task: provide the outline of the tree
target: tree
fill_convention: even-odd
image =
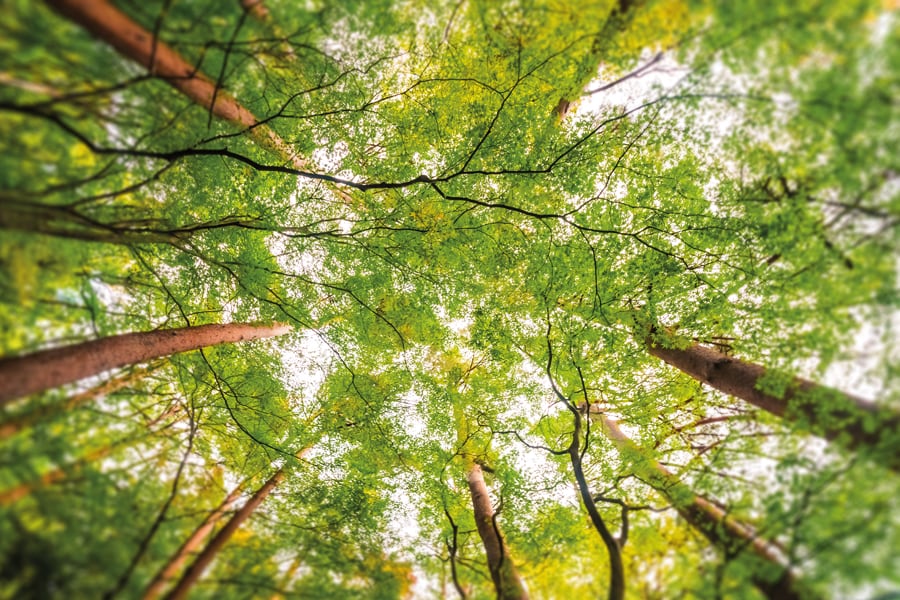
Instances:
[[[151,600],[160,597],[170,581],[176,577],[192,553],[196,552],[214,529],[218,522],[239,498],[242,491],[242,486],[237,486],[230,492],[216,509],[208,514],[200,524],[178,549],[168,562],[160,569],[150,582],[141,597],[145,600]]]
[[[105,0],[93,0],[89,2],[77,2],[69,0],[52,0],[47,2],[54,10],[80,24],[93,34],[109,43],[124,55],[145,67],[152,74],[161,78],[218,117],[244,128],[266,145],[291,158],[295,167],[302,170],[306,163],[293,153],[282,139],[235,99],[219,88],[219,84],[214,82],[198,71],[198,67],[187,62],[167,45],[159,41],[155,34],[144,29]]]
[[[753,584],[769,598],[811,598],[792,574],[789,567],[784,565],[777,549],[757,535],[751,528],[735,519],[706,499],[696,495],[674,475],[640,449],[622,432],[617,423],[603,414],[592,410],[591,416],[599,421],[604,433],[635,466],[635,471],[641,479],[670,500],[677,511],[688,523],[697,529],[715,546],[726,554],[734,556],[748,551],[762,559],[768,569],[774,569],[775,575],[765,572],[752,575]]]
[[[115,368],[145,361],[149,359],[218,344],[252,340],[284,334],[291,328],[283,324],[267,325],[234,323],[220,325],[214,324],[166,330],[123,334],[64,347],[45,350],[24,356],[4,359],[0,363],[0,375],[8,382],[0,394],[0,401],[5,402],[24,396],[69,383]]]
[[[734,3],[715,0],[444,2],[373,0],[332,3],[12,0],[0,25],[0,413],[0,488],[18,496],[0,508],[0,597],[139,597],[180,576],[188,548],[208,544],[172,594],[222,598],[588,597],[653,598],[865,597],[900,590],[897,410],[898,108],[900,49],[897,11],[875,0]],[[224,515],[240,482],[257,487],[241,524]],[[254,338],[295,331],[274,343],[236,344],[223,333],[237,326]],[[258,482],[277,475],[277,492]]]
[[[467,479],[477,528],[484,547],[490,572],[498,598],[507,599],[528,599],[528,593],[515,567],[497,524],[497,512],[494,511],[480,464],[472,462],[468,470]]]
[[[185,598],[193,586],[202,575],[219,551],[234,534],[244,521],[246,521],[271,492],[284,478],[284,473],[282,469],[278,469],[226,523],[197,556],[174,587],[167,595],[168,599],[176,599]]]
[[[735,396],[777,416],[804,422],[809,430],[831,439],[842,437],[847,438],[846,445],[852,447],[865,446],[878,451],[878,447],[888,449],[884,464],[895,470],[900,469],[900,455],[892,453],[900,447],[894,438],[900,424],[900,414],[889,408],[881,408],[875,403],[799,378],[792,378],[780,393],[764,392],[766,371],[762,366],[744,361],[696,344],[686,348],[668,348],[649,341],[649,352],[693,377],[725,393]]]

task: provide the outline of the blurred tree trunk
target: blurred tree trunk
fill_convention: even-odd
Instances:
[[[830,440],[836,440],[851,448],[870,448],[883,457],[885,465],[894,470],[900,470],[900,415],[895,411],[879,408],[873,403],[854,396],[795,376],[780,397],[759,389],[759,383],[767,371],[762,366],[725,355],[713,349],[696,344],[684,349],[664,347],[648,339],[648,348],[650,353],[694,378],[720,391],[744,400],[774,415],[798,422],[807,430]]]
[[[484,546],[491,575],[499,600],[526,600],[528,595],[524,585],[513,563],[495,520],[495,515],[484,479],[481,467],[473,462],[469,469],[467,477],[477,529]]]
[[[242,492],[243,486],[239,484],[223,501],[216,509],[212,511],[178,549],[166,564],[159,570],[145,590],[142,596],[142,600],[153,600],[161,596],[165,588],[178,574],[192,553],[196,552],[201,545],[212,532],[216,525],[237,500]]]
[[[141,362],[159,357],[215,345],[270,337],[285,334],[291,329],[288,325],[280,324],[269,325],[233,323],[229,324],[213,324],[173,329],[123,334],[37,352],[19,357],[0,359],[0,405],[15,399],[73,382],[111,369]]]
[[[711,544],[729,556],[743,554],[748,551],[762,563],[760,569],[752,574],[752,583],[770,600],[808,600],[815,597],[803,588],[785,564],[777,549],[765,540],[758,537],[752,529],[738,520],[727,515],[723,510],[696,494],[673,474],[651,457],[622,432],[617,423],[600,412],[591,410],[591,419],[599,422],[604,433],[620,451],[625,462],[631,466],[635,475],[666,497],[682,517],[709,540]]]
[[[234,514],[217,534],[213,537],[196,558],[173,589],[166,596],[167,600],[179,600],[185,598],[216,556],[237,530],[253,513],[272,491],[284,478],[284,469],[280,468],[258,489],[246,504]]]

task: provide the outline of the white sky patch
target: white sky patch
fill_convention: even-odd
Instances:
[[[671,55],[666,54],[656,64],[641,73],[606,90],[582,97],[575,108],[575,114],[599,115],[609,106],[621,106],[630,109],[656,98],[655,87],[671,88],[684,78],[688,71],[686,67],[677,63]],[[598,77],[588,84],[587,89],[594,90],[612,82],[616,79],[605,74],[602,65]],[[636,67],[638,68],[653,58],[653,54],[645,51]]]
[[[316,147],[311,156],[315,164],[322,170],[328,172],[333,172],[336,176],[349,181],[359,181],[360,177],[350,170],[340,170],[340,166],[349,154],[349,147],[345,141],[339,141],[334,143],[330,140],[320,138],[316,140]]]
[[[308,408],[316,403],[316,394],[332,368],[334,355],[331,349],[325,342],[320,335],[313,331],[304,331],[299,333],[299,341],[281,349],[280,357],[284,368],[284,382],[287,389],[293,392],[291,400],[293,405],[299,408]]]
[[[427,430],[424,420],[419,416],[421,397],[415,390],[410,390],[399,397],[400,402],[386,412],[388,420],[394,420],[401,424],[402,429],[409,435],[416,438],[422,438]]]
[[[822,383],[835,388],[872,401],[879,402],[892,400],[895,407],[900,399],[896,384],[892,387],[885,369],[884,361],[885,357],[895,362],[900,358],[897,354],[897,345],[892,348],[886,343],[893,333],[893,339],[897,339],[896,332],[900,330],[900,311],[894,311],[888,318],[886,323],[876,325],[870,322],[863,322],[857,334],[853,336],[851,345],[844,351],[845,359],[836,361],[829,365],[822,378]]]

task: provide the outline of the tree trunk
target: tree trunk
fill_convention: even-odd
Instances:
[[[154,358],[220,344],[265,338],[283,334],[289,331],[290,327],[284,324],[267,325],[234,323],[230,324],[216,324],[155,331],[123,334],[42,351],[19,357],[0,359],[0,406],[15,399],[79,380],[111,369],[141,362]]]
[[[179,600],[185,598],[193,586],[199,579],[219,552],[225,545],[243,522],[247,520],[269,494],[284,478],[284,470],[281,468],[276,471],[242,508],[236,512],[220,531],[213,538],[196,558],[177,584],[167,596],[167,600]]]
[[[725,355],[715,350],[695,344],[686,349],[666,348],[648,339],[648,347],[651,354],[698,380],[722,392],[742,399],[770,413],[799,423],[810,432],[841,443],[849,448],[871,448],[884,457],[885,465],[894,470],[900,470],[900,415],[895,411],[878,407],[872,402],[799,378],[794,378],[781,397],[758,390],[758,383],[765,373],[765,367]]]
[[[727,514],[721,509],[694,493],[672,473],[649,456],[621,431],[616,422],[603,414],[592,410],[590,418],[599,422],[604,433],[620,451],[625,462],[631,465],[636,475],[668,499],[683,518],[709,540],[711,544],[729,556],[741,554],[748,549],[762,564],[752,575],[752,582],[769,600],[808,600],[815,597],[809,591],[805,590],[786,565],[778,550],[768,542],[759,538],[751,528]]]
[[[593,497],[590,492],[586,477],[584,473],[581,457],[580,441],[582,434],[582,417],[580,413],[573,410],[574,428],[568,454],[572,465],[580,496],[594,527],[597,531],[606,547],[610,563],[610,582],[607,600],[625,600],[626,585],[620,544],[612,535],[602,518],[597,508]]]
[[[526,600],[528,596],[526,589],[511,560],[508,551],[495,520],[495,516],[481,468],[477,463],[472,463],[467,478],[472,500],[476,525],[484,546],[491,575],[499,600]]]
[[[157,244],[178,245],[190,237],[191,232],[171,232],[136,229],[114,225],[104,225],[86,218],[65,206],[52,206],[23,201],[9,194],[0,192],[0,228],[94,242],[120,244]]]
[[[159,570],[142,595],[142,600],[153,600],[161,596],[165,588],[178,574],[192,553],[196,552],[211,533],[219,521],[237,500],[241,493],[243,485],[238,485],[223,501],[215,510],[210,513],[197,528],[185,541],[165,565]]]
[[[0,424],[0,440],[16,434],[23,429],[31,426],[40,421],[108,395],[134,384],[160,365],[151,365],[144,368],[135,369],[111,379],[86,391],[76,394],[68,398],[64,402],[40,406],[30,411],[11,417]]]
[[[169,46],[154,37],[153,33],[147,30],[120,11],[106,0],[45,0],[52,8],[67,18],[83,27],[97,38],[109,44],[121,54],[147,68],[151,74],[164,80],[196,103],[219,117],[246,129],[261,143],[289,160],[296,169],[303,170],[307,165],[280,136],[269,127],[259,122],[255,115],[222,89],[218,83],[211,80]]]

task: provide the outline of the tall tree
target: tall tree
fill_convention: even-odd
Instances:
[[[279,468],[225,524],[207,544],[190,565],[173,588],[165,597],[169,600],[184,599],[216,556],[238,529],[253,513],[272,491],[285,477],[283,468]]]
[[[633,467],[637,476],[667,498],[683,518],[705,536],[714,546],[728,555],[739,555],[747,552],[762,559],[764,572],[753,574],[753,584],[770,599],[801,599],[815,597],[794,577],[789,565],[785,565],[777,550],[774,546],[758,536],[756,532],[704,498],[697,495],[685,484],[663,466],[649,456],[624,434],[615,421],[591,407],[590,415],[600,423],[604,433],[617,447],[625,458]]]
[[[709,347],[693,344],[686,348],[667,347],[652,339],[648,344],[650,353],[694,378],[718,390],[741,399],[776,416],[799,422],[803,428],[832,440],[839,439],[850,447],[865,447],[883,455],[883,463],[893,470],[900,470],[900,413],[889,408],[798,377],[791,378],[779,393],[766,391],[766,369],[760,365],[726,355]]]
[[[505,600],[525,599],[529,597],[525,586],[516,569],[500,531],[497,519],[498,514],[494,509],[484,478],[482,468],[479,464],[472,461],[467,472],[467,478],[477,529],[485,550],[489,569],[498,598]]]
[[[209,513],[166,563],[160,569],[147,586],[142,595],[142,600],[152,600],[161,596],[167,586],[177,577],[181,570],[192,554],[197,552],[205,540],[213,531],[218,523],[225,515],[239,498],[243,489],[243,485],[237,485],[214,510]]]
[[[269,325],[233,323],[229,324],[212,324],[156,331],[129,333],[37,352],[19,357],[0,359],[0,376],[5,382],[0,389],[0,402],[5,403],[15,399],[79,380],[113,368],[138,363],[159,357],[215,345],[266,338],[287,333],[292,328],[282,324]]]
[[[106,0],[77,1],[73,0],[48,0],[48,4],[62,14],[83,26],[94,35],[108,43],[124,55],[142,65],[153,75],[161,78],[218,117],[240,126],[267,146],[287,157],[297,169],[303,169],[306,163],[267,125],[261,122],[244,106],[199,70],[199,65],[192,65],[158,38],[156,33],[146,30]]]

